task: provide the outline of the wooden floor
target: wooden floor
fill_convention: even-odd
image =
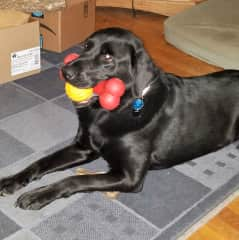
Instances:
[[[137,12],[136,18],[132,17],[132,11],[124,9],[102,8],[97,8],[96,15],[96,28],[98,29],[115,26],[130,29],[143,39],[146,48],[154,60],[156,64],[164,70],[181,76],[193,76],[200,75],[221,70],[218,67],[210,65],[183,53],[172,46],[165,41],[163,35],[163,23],[166,17],[149,13]],[[220,213],[214,218],[193,234],[188,240],[239,240],[239,198],[237,198]]]
[[[187,240],[238,240],[239,238],[239,197],[238,197],[229,204],[221,211],[214,217],[190,236]]]

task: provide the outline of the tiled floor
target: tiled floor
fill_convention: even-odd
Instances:
[[[42,186],[74,174],[75,169],[51,174],[10,196],[0,198],[0,239],[9,240],[101,240],[125,239],[130,240],[160,240],[175,239],[201,217],[238,187],[239,179],[239,151],[236,143],[216,152],[171,169],[150,172],[146,179],[143,191],[139,193],[125,194],[121,193],[117,200],[108,200],[102,193],[77,194],[66,199],[60,199],[56,201],[39,211],[25,211],[14,207],[14,203],[19,195],[36,187]],[[15,173],[41,157],[67,145],[74,136],[78,126],[77,118],[73,106],[64,94],[64,83],[58,78],[58,71],[64,56],[71,52],[75,52],[79,50],[77,46],[61,54],[56,54],[44,51],[42,55],[42,73],[6,84],[0,85],[0,177]],[[106,164],[100,159],[84,167],[96,170],[106,169]]]

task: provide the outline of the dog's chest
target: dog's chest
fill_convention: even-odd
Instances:
[[[89,141],[91,145],[91,147],[97,151],[99,151],[102,146],[103,146],[105,142],[105,138],[103,133],[101,129],[100,129],[98,125],[94,124],[92,124],[89,129]]]
[[[122,123],[119,118],[119,121],[117,121],[113,118],[112,118],[108,115],[106,116],[101,116],[94,119],[89,126],[88,130],[89,134],[89,139],[91,144],[94,149],[98,150],[105,144],[112,139],[118,137],[122,131]]]
[[[107,117],[103,114],[96,114],[94,118],[92,118],[92,120],[89,126],[88,125],[89,140],[92,147],[94,149],[97,151],[99,151],[105,143],[108,138],[108,131],[107,124],[109,127],[109,117]]]

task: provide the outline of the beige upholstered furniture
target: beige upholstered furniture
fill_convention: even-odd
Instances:
[[[164,24],[164,33],[167,41],[179,49],[187,53],[204,61],[226,69],[239,69],[239,0],[210,0],[193,7],[174,16],[169,17]]]
[[[205,0],[111,0],[96,0],[96,6],[105,6],[114,7],[127,8],[131,9],[132,7],[132,1],[134,2],[134,7],[135,9],[140,10],[147,11],[164,15],[169,16],[175,15],[176,13],[180,12],[185,9],[189,8],[195,5],[200,2],[205,1]]]

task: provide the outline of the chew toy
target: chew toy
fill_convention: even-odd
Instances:
[[[100,95],[104,92],[106,81],[107,80],[103,80],[99,82],[94,88],[94,93],[98,95]]]
[[[73,61],[80,57],[80,55],[76,53],[70,53],[72,54],[68,54],[64,59],[64,63],[65,65],[68,64]]]
[[[125,90],[125,86],[124,82],[120,79],[116,78],[112,78],[108,80],[105,85],[105,92],[107,92],[113,95],[113,96],[117,96],[120,97],[124,94]]]
[[[104,92],[103,94],[99,96],[99,101],[101,106],[106,109],[108,110],[112,110],[118,107],[120,103],[120,98],[116,96],[111,95],[110,93]]]
[[[104,80],[100,81],[94,88],[90,88],[82,89],[76,87],[66,82],[65,85],[65,91],[67,96],[72,100],[76,102],[81,102],[86,101],[92,97],[94,93],[95,94],[99,96],[99,102],[102,107],[108,110],[113,110],[119,106],[121,96],[124,94],[125,90],[125,85],[123,81],[121,79],[117,78],[110,78],[112,79]],[[77,55],[79,54],[73,53],[68,55],[67,55],[64,60],[64,65],[68,64],[81,56]]]
[[[67,96],[72,100],[76,102],[81,102],[86,101],[92,97],[93,95],[93,88],[89,88],[83,89],[78,88],[66,82],[65,85],[65,91]]]
[[[66,82],[65,85],[65,91],[67,96],[72,100],[76,102],[81,102],[86,101],[93,96],[93,88],[91,88],[81,89],[74,86],[69,83]],[[76,59],[80,57],[80,55],[76,53],[72,53],[68,55],[64,58],[64,63],[65,65],[68,64]]]
[[[94,91],[96,93],[99,95],[99,99],[100,105],[104,108],[108,110],[112,110],[118,107],[120,103],[120,97],[124,94],[125,90],[125,86],[124,82],[120,79],[116,78],[110,78],[112,79],[102,81],[95,86]]]
[[[68,64],[73,61],[80,57],[80,55],[76,53],[72,53],[70,54],[69,54],[65,57],[63,61],[64,63],[64,65]],[[65,80],[64,76],[63,75],[61,68],[59,71],[59,76],[60,80]]]

